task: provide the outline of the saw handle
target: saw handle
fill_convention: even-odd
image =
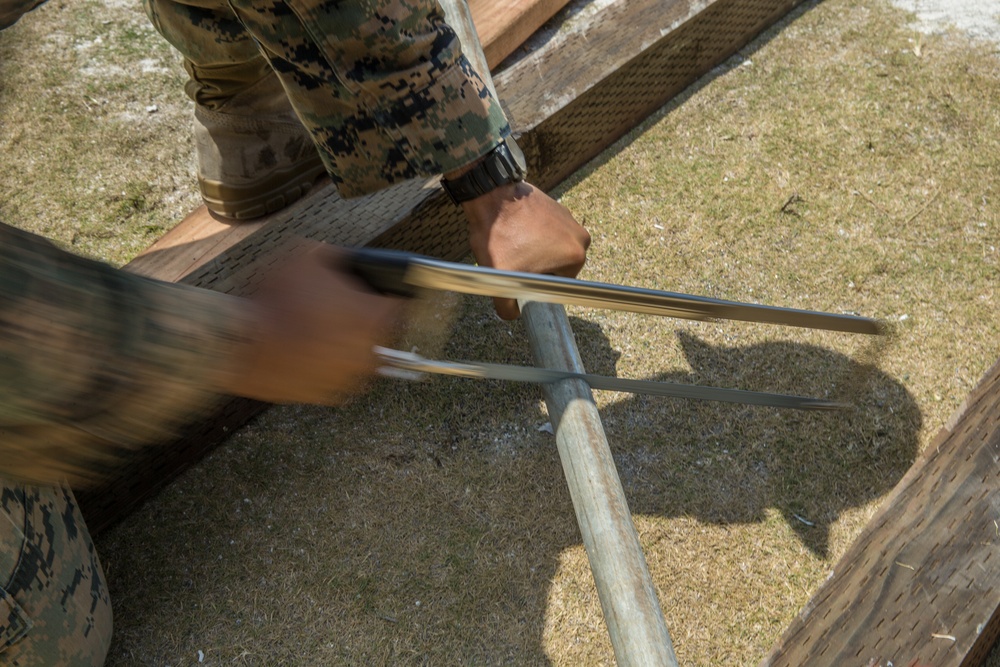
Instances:
[[[417,297],[418,288],[407,283],[406,275],[414,255],[401,251],[367,248],[352,248],[344,250],[344,268],[361,279],[374,290],[382,294],[410,298]]]

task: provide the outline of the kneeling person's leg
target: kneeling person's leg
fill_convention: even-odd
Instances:
[[[15,667],[85,667],[103,665],[109,646],[112,627],[111,607],[103,574],[94,546],[72,493],[68,488],[22,486],[0,480],[0,665]]]
[[[194,127],[198,164],[198,183],[208,210],[222,216],[238,219],[251,219],[276,211],[301,197],[325,170],[312,139],[296,115],[281,84],[259,50],[258,45],[233,13],[226,0],[143,0],[155,28],[185,57],[185,67],[190,77],[185,90],[195,103]]]

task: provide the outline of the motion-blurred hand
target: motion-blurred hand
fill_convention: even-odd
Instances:
[[[237,356],[237,366],[226,388],[228,393],[275,403],[301,403],[336,404],[362,389],[376,368],[372,346],[386,343],[401,312],[401,300],[376,294],[359,279],[338,268],[339,254],[334,247],[318,245],[301,248],[266,277],[262,291],[246,302],[255,324]]]
[[[578,223],[567,209],[543,192],[525,181],[500,187],[487,194],[461,204],[469,222],[470,246],[479,265],[506,270],[576,277],[584,265],[591,238],[589,233]],[[509,299],[494,299],[496,311],[503,319],[515,319],[519,314],[516,301]]]

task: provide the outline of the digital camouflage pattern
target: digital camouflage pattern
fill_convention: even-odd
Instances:
[[[64,252],[48,242],[0,223],[0,452],[0,476],[32,483],[84,482],[101,475],[102,467],[124,449],[164,438],[215,400],[209,391],[227,360],[226,351],[248,326],[234,300],[217,293],[150,281]],[[498,102],[461,52],[459,41],[435,0],[276,0],[267,2],[212,0],[144,0],[154,24],[184,53],[194,80],[189,92],[219,101],[251,86],[273,67],[345,194],[360,194],[403,178],[449,171],[468,163],[494,146],[510,131]],[[0,27],[12,24],[41,0],[0,0]]]
[[[190,79],[186,91],[198,103],[212,109],[276,71],[301,121],[311,134],[330,175],[343,197],[356,196],[376,191],[403,179],[446,173],[465,165],[488,152],[511,130],[498,101],[461,51],[459,39],[447,24],[436,0],[293,0],[262,2],[251,0],[143,0],[148,14],[159,32],[183,54]],[[8,26],[44,0],[0,0],[0,29]]]
[[[463,54],[456,34],[445,22],[440,6],[433,0],[371,0],[367,1],[289,0],[264,3],[251,0],[143,0],[156,28],[184,55],[191,79],[187,92],[197,102],[212,109],[267,76],[274,68],[299,116],[313,138],[335,185],[344,197],[366,194],[401,180],[447,172],[470,163],[497,145],[511,131],[497,100]]]
[[[229,350],[248,328],[243,309],[234,297],[195,288],[156,282],[66,252],[41,238],[0,224],[0,477],[48,485],[69,478],[75,485],[100,477],[105,465],[126,449],[153,441],[162,441],[217,402],[212,392],[232,362]]]
[[[72,494],[68,488],[19,486],[0,482],[0,665],[7,667],[92,667],[102,665],[109,648],[112,630],[112,612],[104,576],[93,544]]]
[[[215,402],[206,387],[218,386],[214,375],[228,362],[227,347],[244,331],[243,311],[226,295],[147,280],[62,251],[45,240],[0,224],[0,665],[14,667],[61,667],[103,664],[111,636],[111,610],[98,558],[71,491],[62,485],[32,486],[14,480],[49,482],[65,477],[82,484],[100,476],[104,464],[129,447],[166,438],[172,430]]]

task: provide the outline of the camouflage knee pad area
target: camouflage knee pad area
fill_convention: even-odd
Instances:
[[[364,1],[290,0],[262,3],[245,0],[143,0],[155,27],[183,54],[192,80],[187,91],[199,103],[211,107],[246,89],[272,70],[278,75],[300,119],[310,133],[331,176],[343,196],[358,196],[409,178],[445,173],[467,164],[492,148],[511,131],[498,101],[462,53],[458,38],[445,21],[436,0],[368,0]]]
[[[91,539],[72,493],[68,488],[23,486],[0,480],[0,665],[7,667],[86,667],[102,665],[110,645],[112,622],[110,602],[102,570]]]

